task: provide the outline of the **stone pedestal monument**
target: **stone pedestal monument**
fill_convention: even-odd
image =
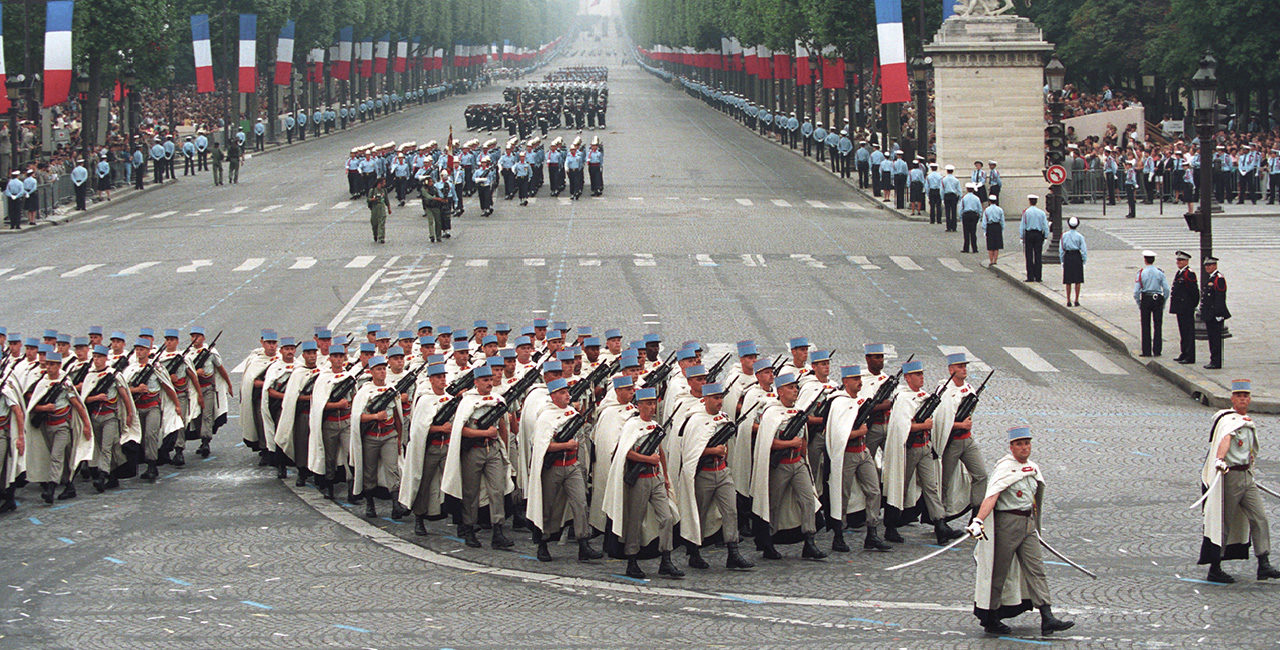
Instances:
[[[923,49],[933,59],[937,157],[940,169],[953,164],[962,183],[968,182],[976,161],[997,161],[1002,181],[1001,204],[1010,222],[1006,227],[1006,248],[1017,248],[1016,224],[1030,194],[1038,194],[1042,209],[1049,184],[1044,180],[1045,142],[1044,58],[1054,45],[1045,41],[1040,30],[1027,18],[999,14],[1009,8],[991,9],[992,0],[967,0],[954,17],[945,20],[931,43]]]

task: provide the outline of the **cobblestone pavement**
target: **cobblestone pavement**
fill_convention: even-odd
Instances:
[[[14,329],[202,325],[227,331],[219,345],[231,365],[243,358],[262,325],[298,335],[321,323],[346,331],[371,320],[398,325],[425,315],[439,323],[464,324],[477,317],[523,322],[539,309],[575,324],[660,332],[670,341],[698,338],[714,351],[751,337],[774,355],[795,334],[838,349],[836,362],[850,362],[862,341],[881,340],[925,360],[929,380],[940,379],[943,349],[963,345],[982,367],[997,369],[976,416],[983,453],[990,465],[1001,453],[1001,431],[1024,421],[1036,429],[1035,453],[1050,482],[1044,534],[1061,550],[1100,574],[1095,582],[1058,563],[1048,566],[1055,605],[1079,623],[1063,638],[1041,639],[1032,614],[1013,620],[1015,641],[984,639],[970,612],[973,568],[967,545],[922,565],[889,574],[883,568],[931,551],[931,537],[918,527],[903,530],[908,542],[889,554],[839,553],[822,562],[800,561],[796,546],[753,572],[725,572],[723,549],[708,553],[714,568],[679,581],[625,579],[619,562],[577,563],[573,546],[552,546],[555,563],[539,564],[524,533],[513,552],[465,549],[440,522],[415,539],[409,523],[362,520],[361,512],[318,499],[314,490],[283,486],[241,446],[235,420],[213,443],[214,457],[165,471],[156,486],[129,479],[120,492],[98,495],[86,484],[76,499],[45,508],[30,486],[19,493],[19,511],[0,517],[0,647],[231,647],[792,646],[796,644],[948,647],[1046,642],[1105,647],[1274,644],[1280,584],[1254,583],[1252,561],[1228,567],[1242,582],[1228,587],[1205,584],[1194,560],[1200,539],[1198,515],[1191,511],[1211,413],[1121,354],[955,252],[954,239],[874,209],[844,186],[629,65],[612,71],[606,198],[563,205],[545,198],[522,210],[502,201],[491,219],[458,218],[453,241],[430,249],[415,212],[394,208],[386,246],[370,244],[363,207],[344,199],[340,162],[351,145],[441,134],[476,97],[454,98],[368,128],[262,158],[269,168],[245,167],[241,185],[226,190],[180,183],[129,201],[128,210],[0,241],[0,279],[6,290],[0,321]],[[1263,415],[1261,479],[1280,472],[1271,442],[1277,419]],[[582,55],[556,65],[603,61]],[[1266,502],[1274,521],[1280,502]]]

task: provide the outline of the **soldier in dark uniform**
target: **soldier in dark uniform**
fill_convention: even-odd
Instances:
[[[1222,365],[1222,342],[1225,320],[1232,317],[1226,305],[1227,284],[1224,277],[1218,272],[1218,259],[1211,256],[1205,258],[1203,262],[1205,275],[1201,289],[1200,301],[1201,315],[1206,327],[1211,361],[1203,368],[1210,369],[1220,369]]]
[[[1180,341],[1180,354],[1174,360],[1182,364],[1190,364],[1195,362],[1194,314],[1200,298],[1196,275],[1189,267],[1190,254],[1180,250],[1176,254],[1177,269],[1174,274],[1171,285],[1171,294],[1169,312],[1176,317]]]

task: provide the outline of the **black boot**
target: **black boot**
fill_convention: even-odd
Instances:
[[[1231,584],[1235,582],[1235,579],[1221,569],[1220,563],[1215,562],[1211,564],[1206,579],[1206,581],[1223,584]]]
[[[271,459],[270,452],[263,450],[259,452],[259,459],[258,466],[262,467],[271,465]]]
[[[181,467],[185,465],[184,450],[182,449],[175,449],[170,459],[170,464],[176,467]]]
[[[1067,630],[1074,626],[1074,621],[1068,621],[1056,618],[1052,613],[1050,605],[1046,604],[1040,607],[1041,619],[1041,633],[1043,637],[1052,634],[1053,632]]]
[[[591,547],[587,538],[580,538],[578,541],[578,560],[582,562],[599,559],[603,558],[603,553]]]
[[[158,477],[157,463],[154,461],[147,461],[147,468],[141,476],[140,478],[153,483]]]
[[[540,540],[537,544],[536,558],[541,562],[551,562],[553,560],[546,542]]]
[[[74,484],[74,482],[69,480],[68,482],[64,484],[64,488],[57,498],[59,500],[66,500],[77,497],[77,493]]]
[[[461,525],[462,530],[459,531],[459,536],[462,537],[466,546],[473,548],[479,548],[483,546],[476,536],[476,530],[474,526]]]
[[[687,558],[687,563],[690,568],[702,570],[708,569],[711,567],[700,554],[700,548],[695,544],[691,542],[686,544]]]
[[[1007,625],[1000,621],[997,614],[993,610],[990,614],[987,619],[982,622],[982,627],[986,633],[994,635],[1005,635],[1012,632],[1011,628]]]
[[[496,523],[492,525],[492,533],[491,544],[494,549],[509,549],[514,547],[514,542],[507,537],[503,531],[504,525],[501,523]]]
[[[197,450],[197,454],[204,458],[208,458],[210,455],[210,444],[208,440],[203,440]]]
[[[513,514],[512,519],[512,526],[513,530],[518,530],[529,529],[528,520],[521,514],[518,512]]]
[[[297,478],[295,482],[295,486],[299,487],[303,487],[306,485],[307,475],[307,470],[298,467],[297,472]]]
[[[646,575],[641,569],[635,556],[629,556],[625,575],[631,578],[644,580],[648,578]]]
[[[277,450],[275,453],[275,462],[277,469],[277,478],[282,480],[287,478],[287,468],[286,459],[282,451]]]
[[[105,490],[106,479],[102,471],[95,468],[91,470],[92,479],[92,483],[96,492],[102,494]]]
[[[885,541],[895,543],[904,543],[905,541],[897,531],[896,527],[891,526],[886,524],[885,536],[884,537]]]
[[[374,519],[378,517],[375,498],[371,495],[365,496],[366,504],[366,508],[365,515],[367,518]]]
[[[804,543],[802,553],[802,559],[823,559],[827,557],[827,554],[819,549],[814,540],[814,536],[811,532],[804,535]]]
[[[400,520],[409,513],[409,509],[405,508],[398,501],[394,500],[391,513],[391,519],[398,521]]]
[[[1280,570],[1275,569],[1269,562],[1269,554],[1257,555],[1258,566],[1257,571],[1257,580],[1276,579],[1280,579]]]
[[[109,474],[106,479],[105,488],[109,490],[111,489],[115,489],[119,487],[119,479],[115,476]]]
[[[661,559],[659,569],[659,574],[673,578],[683,578],[686,574],[681,570],[675,566],[671,559],[671,554],[669,550],[661,553]]]
[[[935,536],[938,544],[943,545],[964,535],[963,531],[950,528],[946,523],[940,521],[935,524]]]
[[[746,559],[740,554],[738,543],[726,543],[727,553],[727,557],[726,568],[731,569],[752,569],[756,565]]]
[[[850,548],[847,544],[844,538],[843,522],[836,522],[832,527],[834,534],[831,548],[833,552],[849,552]]]
[[[10,512],[16,509],[16,503],[14,497],[14,488],[11,486],[0,492],[0,513]]]
[[[417,536],[425,536],[428,534],[425,527],[426,518],[420,515],[415,517],[415,521],[414,534]]]
[[[47,504],[52,505],[54,501],[54,493],[56,488],[56,484],[52,482],[43,482],[41,488],[41,499]]]
[[[864,550],[882,551],[891,551],[892,547],[879,537],[875,526],[868,524],[867,529],[867,534],[863,545]]]
[[[335,501],[335,482],[331,480],[327,480],[325,485],[323,489],[324,497],[331,501]]]

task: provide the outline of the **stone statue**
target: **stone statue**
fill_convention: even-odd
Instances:
[[[955,0],[955,15],[960,17],[991,16],[1001,15],[1012,10],[1014,6],[1013,0]]]

